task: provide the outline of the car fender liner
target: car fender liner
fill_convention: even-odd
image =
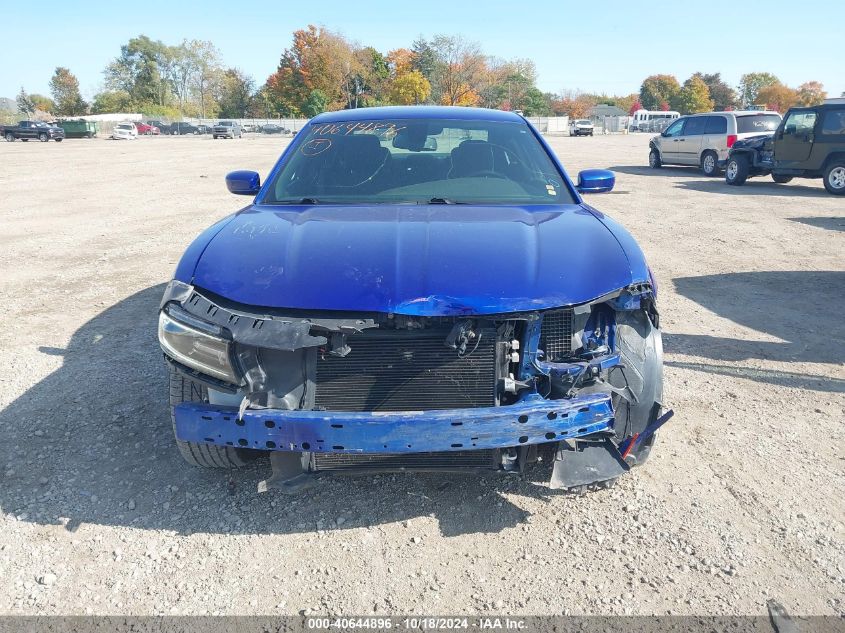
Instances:
[[[268,409],[246,409],[240,416],[238,409],[195,402],[185,402],[174,407],[175,432],[179,440],[265,450],[340,453],[404,453],[502,448],[551,442],[611,431],[614,421],[611,399],[607,394],[590,394],[568,400],[547,400],[537,396],[531,396],[513,405],[465,409],[392,412],[357,412]]]
[[[189,314],[220,327],[227,331],[234,342],[246,345],[288,351],[327,345],[331,341],[344,341],[344,336],[336,337],[332,333],[353,334],[378,326],[373,319],[355,318],[318,318],[256,314],[247,309],[242,310],[221,305],[181,282],[172,282],[168,287],[162,300],[162,307],[166,310],[168,302],[175,302]],[[312,330],[325,332],[328,336],[312,335]]]

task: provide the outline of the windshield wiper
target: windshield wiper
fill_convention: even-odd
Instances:
[[[463,204],[465,203],[455,201],[449,198],[443,197],[434,197],[428,200],[427,204],[444,204],[448,205],[459,204]]]
[[[292,199],[280,200],[273,203],[274,204],[306,205],[311,205],[322,204],[317,198],[309,197],[304,197],[297,199]]]

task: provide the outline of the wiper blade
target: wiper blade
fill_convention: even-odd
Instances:
[[[427,204],[445,204],[449,205],[458,204],[463,204],[465,203],[455,201],[449,198],[443,197],[434,197],[428,200]]]
[[[310,197],[304,197],[297,199],[290,199],[280,200],[273,203],[276,204],[304,205],[312,205],[321,204],[320,200],[316,198]]]

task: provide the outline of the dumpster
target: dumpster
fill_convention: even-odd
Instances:
[[[59,125],[65,132],[66,138],[91,138],[97,135],[98,131],[98,122],[82,120],[68,120],[60,121]]]

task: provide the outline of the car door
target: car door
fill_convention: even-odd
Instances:
[[[677,144],[678,150],[678,162],[687,165],[698,165],[700,161],[701,144],[706,126],[707,117],[701,116],[693,116],[688,118]]]
[[[774,145],[774,157],[778,167],[803,169],[804,167],[798,163],[804,163],[810,156],[814,140],[814,131],[817,120],[817,113],[814,109],[801,108],[790,110],[776,133]]]
[[[25,121],[21,123],[19,136],[23,139],[28,139],[35,138],[36,134],[36,129],[33,122]]]
[[[668,163],[679,163],[679,140],[682,136],[687,119],[683,117],[677,120],[666,129],[660,136],[660,151],[662,161]]]

